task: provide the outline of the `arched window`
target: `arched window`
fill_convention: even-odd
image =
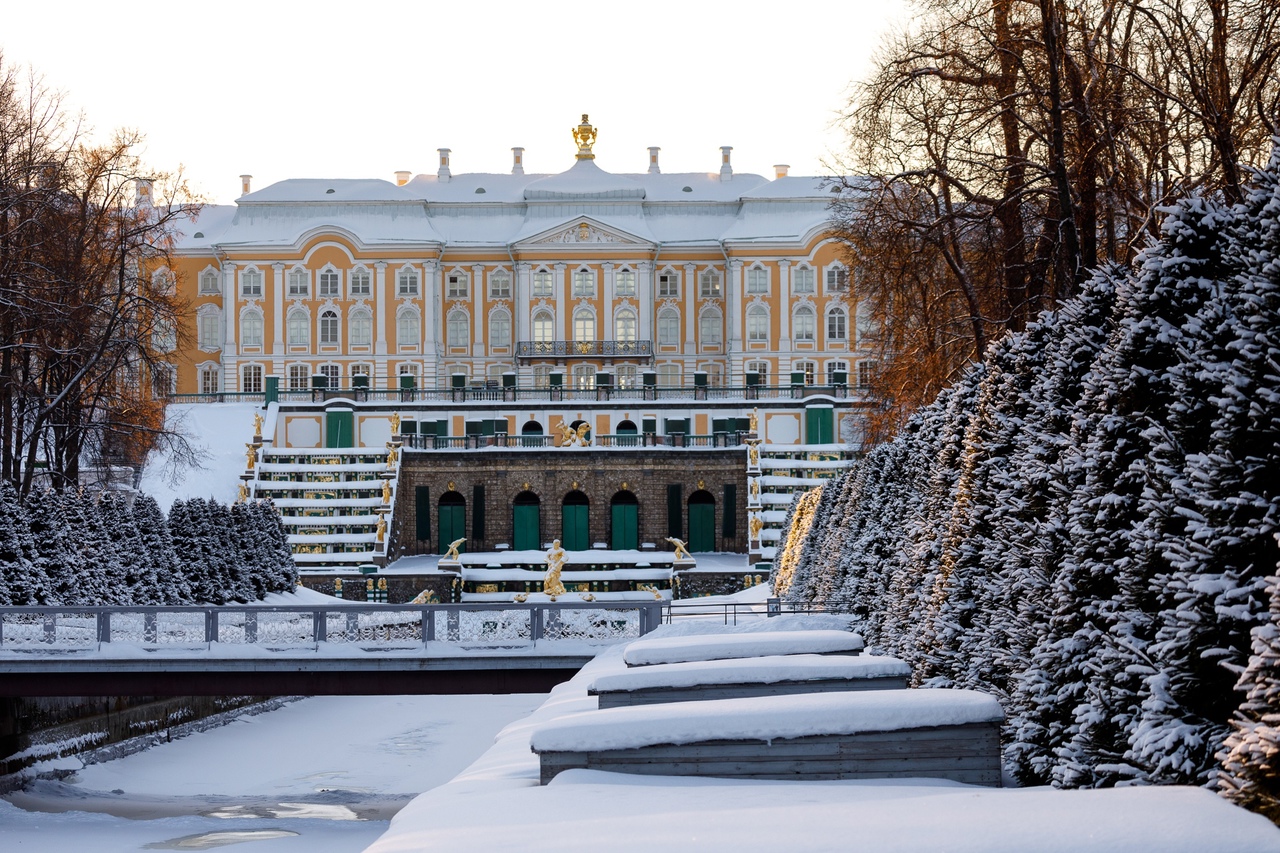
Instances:
[[[198,347],[203,350],[218,350],[221,345],[221,320],[220,311],[215,305],[204,305],[197,312]]]
[[[341,295],[340,284],[340,275],[334,268],[326,268],[319,273],[318,280],[318,296],[321,298],[339,298]]]
[[[575,341],[595,341],[595,317],[588,309],[579,309],[574,313],[573,320]]]
[[[469,316],[465,311],[459,310],[449,312],[447,323],[447,346],[452,347],[466,347],[469,342]]]
[[[241,344],[246,347],[263,347],[264,327],[263,318],[260,312],[253,310],[249,310],[242,315],[240,332]]]
[[[351,313],[349,320],[350,327],[349,336],[349,343],[354,346],[370,346],[372,341],[372,316],[367,310],[356,310]]]
[[[511,339],[511,316],[506,310],[497,310],[490,315],[489,324],[489,345],[496,347],[506,347],[510,345]]]
[[[815,340],[816,332],[816,321],[814,309],[810,306],[802,305],[795,310],[793,317],[794,340],[799,341],[806,341],[811,342]]]
[[[762,342],[767,344],[769,340],[769,318],[767,309],[763,305],[756,304],[749,307],[746,314],[747,336],[749,342],[758,343]]]
[[[856,317],[857,347],[867,347],[872,344],[879,330],[878,325],[872,311],[872,306],[870,302],[863,301],[858,303]]]
[[[371,277],[369,272],[366,268],[360,267],[351,271],[350,276],[350,293],[351,297],[367,297],[371,295]]]
[[[719,346],[722,342],[722,318],[719,310],[706,310],[700,315],[699,324],[700,338],[703,345]]]
[[[839,305],[829,309],[827,315],[827,340],[831,342],[842,342],[847,340],[847,314],[845,309]]]
[[[332,346],[340,343],[339,329],[340,321],[337,313],[332,310],[326,310],[321,313],[319,320],[319,344]]]
[[[806,266],[799,266],[793,272],[793,292],[803,294],[811,294],[815,292],[815,278],[813,269]]]
[[[756,266],[747,270],[746,276],[747,280],[746,285],[746,293],[751,294],[760,294],[767,293],[769,289],[769,270],[762,266]]]
[[[397,347],[417,348],[420,343],[420,318],[417,309],[403,309],[397,315]]]
[[[746,364],[745,369],[746,373],[754,373],[758,375],[760,385],[765,386],[769,385],[768,377],[770,364],[765,361],[753,361]]]
[[[295,310],[288,313],[286,334],[289,346],[308,346],[310,341],[309,328],[309,318],[305,310]]]
[[[240,390],[245,393],[262,393],[263,389],[263,365],[252,364],[242,366],[242,381]]]
[[[615,340],[623,342],[632,342],[636,341],[637,327],[636,313],[629,309],[621,309],[615,316]]]
[[[555,339],[554,330],[554,318],[551,312],[543,310],[535,313],[532,320],[532,329],[533,341],[539,343],[550,343]]]
[[[243,297],[250,298],[260,298],[263,294],[263,277],[261,272],[255,268],[249,268],[244,271],[241,276],[241,291]]]
[[[632,297],[636,295],[636,282],[635,271],[628,269],[621,269],[616,272],[615,277],[615,281],[614,292],[616,297]]]
[[[220,381],[220,371],[219,367],[212,365],[202,365],[199,369],[199,388],[201,394],[214,394],[221,392]]]
[[[667,308],[659,312],[657,324],[657,340],[660,345],[673,345],[679,343],[680,331],[680,314],[675,309]]]

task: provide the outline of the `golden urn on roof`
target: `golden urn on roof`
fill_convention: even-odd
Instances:
[[[581,124],[572,131],[573,138],[578,145],[577,160],[593,160],[592,146],[599,132],[589,123],[588,114],[583,114]]]

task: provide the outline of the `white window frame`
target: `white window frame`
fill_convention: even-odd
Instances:
[[[596,341],[596,318],[594,313],[586,308],[578,308],[573,315],[573,341]],[[590,324],[589,330],[590,334],[584,336],[583,332],[587,332],[586,323]]]
[[[287,273],[287,290],[286,295],[290,298],[308,298],[310,294],[310,276],[309,271],[301,267],[294,267]]]
[[[152,330],[152,347],[156,352],[163,353],[173,352],[177,347],[177,330],[175,324],[167,318],[161,317],[155,319]]]
[[[848,365],[846,361],[842,360],[828,360],[825,366],[826,380],[827,385],[834,385],[834,373],[837,371],[842,371],[846,373],[846,381],[848,373]]]
[[[668,307],[659,311],[656,324],[657,343],[661,346],[678,346],[681,338],[681,319],[679,310]]]
[[[339,365],[334,363],[327,363],[321,365],[318,369],[318,373],[326,377],[326,386],[331,389],[335,389],[341,387],[341,369]]]
[[[304,309],[295,308],[286,314],[286,339],[288,347],[310,347],[310,314]]]
[[[636,312],[629,308],[621,308],[616,312],[614,322],[614,340],[622,342],[635,342],[637,338],[638,322]]]
[[[804,360],[793,363],[792,372],[802,372],[805,374],[804,383],[807,387],[816,385],[817,371],[817,366],[815,361],[811,360]]]
[[[512,292],[512,278],[510,272],[505,269],[499,268],[489,273],[489,299],[507,299],[511,298]]]
[[[288,391],[305,391],[309,389],[311,372],[311,367],[306,364],[290,364],[287,368],[286,374]]]
[[[414,297],[419,295],[421,287],[421,277],[418,271],[410,266],[404,266],[399,269],[396,276],[397,288],[397,296],[404,297]]]
[[[220,280],[220,275],[218,271],[211,268],[207,268],[201,272],[199,277],[198,292],[199,295],[217,295],[221,293]]]
[[[207,305],[197,311],[197,340],[198,348],[205,351],[213,351],[221,349],[222,343],[221,312],[216,306]]]
[[[722,277],[718,271],[712,268],[708,268],[701,273],[699,277],[699,292],[700,298],[719,298],[722,294]]]
[[[636,365],[618,365],[614,368],[615,378],[615,383],[618,388],[628,389],[638,387],[639,382],[638,375],[638,369]]]
[[[257,363],[243,364],[240,371],[241,383],[240,391],[244,393],[263,393],[265,371],[263,365]]]
[[[832,343],[848,341],[848,311],[841,305],[832,305],[827,308],[826,340]]]
[[[531,298],[552,298],[554,295],[554,273],[545,269],[540,269],[532,273],[531,282]]]
[[[594,298],[596,291],[596,276],[594,271],[588,268],[579,268],[574,271],[572,278],[572,296],[576,298]]]
[[[199,394],[214,394],[221,393],[221,370],[218,365],[208,364],[201,364],[197,371]]]
[[[327,265],[317,273],[317,296],[321,299],[340,299],[342,295],[342,273],[331,265]]]
[[[595,364],[580,364],[574,364],[571,370],[571,381],[575,389],[580,390],[593,390],[596,386],[596,375],[598,370]]]
[[[675,388],[681,387],[682,379],[682,370],[681,365],[674,363],[665,363],[657,366],[657,383],[658,387]]]
[[[817,331],[816,312],[811,305],[804,304],[796,307],[793,312],[792,321],[793,340],[797,342],[815,343],[817,338]]]
[[[770,331],[771,319],[767,308],[759,304],[749,305],[745,313],[746,330],[748,343],[763,343],[767,346],[770,340]],[[758,323],[752,322],[758,319]]]
[[[372,345],[373,329],[373,321],[372,314],[366,309],[358,309],[350,312],[348,319],[348,345],[366,347]]]
[[[537,343],[548,343],[555,340],[555,320],[554,315],[550,310],[543,309],[535,311],[531,319],[531,328],[532,340]]]
[[[699,320],[699,329],[700,343],[704,346],[721,346],[723,342],[723,318],[719,311],[714,309],[708,309],[700,313]]]
[[[448,312],[446,324],[446,339],[447,345],[451,350],[468,347],[470,343],[470,315],[464,309],[455,309]]]
[[[341,346],[341,328],[342,322],[340,313],[336,309],[326,308],[319,312],[317,319],[317,333],[316,338],[318,345],[326,347]]]
[[[814,294],[816,291],[816,275],[814,269],[807,265],[798,265],[793,271],[792,288],[792,292],[798,294]]]
[[[470,276],[466,271],[454,269],[445,275],[446,299],[468,299],[470,292]]]
[[[845,293],[849,290],[849,272],[847,267],[838,261],[827,267],[825,273],[825,292],[834,294]]]
[[[422,334],[421,325],[421,316],[417,309],[412,307],[400,310],[396,316],[396,343],[398,351],[416,351],[421,345]]]
[[[615,297],[636,297],[636,272],[628,267],[615,271],[614,290]]]
[[[490,313],[489,322],[489,347],[505,348],[511,346],[512,334],[512,325],[510,313],[504,309],[497,309]]]
[[[153,399],[162,400],[176,392],[177,371],[175,366],[167,362],[155,362],[150,365],[152,393]]]
[[[761,385],[768,386],[768,378],[770,371],[770,366],[769,362],[761,360],[756,360],[745,363],[744,370],[747,373],[755,372],[760,378]]]
[[[348,277],[348,293],[351,298],[367,298],[372,296],[372,274],[366,267],[360,266],[350,270]]]
[[[176,278],[172,272],[166,267],[161,267],[152,273],[151,280],[151,287],[153,292],[161,294],[170,294],[174,292],[176,285]]]
[[[865,360],[857,362],[857,388],[864,390],[870,388],[878,362],[874,360]]]
[[[249,267],[240,274],[241,287],[240,292],[242,297],[248,299],[257,299],[263,297],[263,273],[255,267]]]
[[[672,270],[668,269],[659,273],[657,277],[656,288],[656,292],[657,298],[680,298],[680,278],[678,273]]]
[[[768,294],[772,277],[768,268],[758,264],[747,269],[745,290],[745,294]]]
[[[265,334],[265,324],[262,312],[255,309],[248,309],[242,313],[240,320],[240,344],[244,347],[260,348],[264,346]]]

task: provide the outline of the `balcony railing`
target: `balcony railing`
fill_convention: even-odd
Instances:
[[[633,341],[601,340],[597,341],[519,341],[516,345],[516,357],[521,358],[619,357],[632,358],[651,358],[653,354],[653,345],[651,340]]]

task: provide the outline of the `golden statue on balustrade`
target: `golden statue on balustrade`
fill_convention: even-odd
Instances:
[[[572,132],[573,139],[578,146],[577,160],[593,160],[592,146],[598,135],[598,131],[589,122],[588,114],[582,114],[582,121]]]
[[[559,539],[555,539],[546,555],[547,571],[543,581],[543,593],[547,595],[553,600],[558,596],[566,593],[566,589],[560,579],[566,556],[565,550],[561,547]]]
[[[680,539],[673,537],[666,537],[665,541],[673,545],[675,549],[674,558],[676,561],[693,559],[687,548],[687,543]]]

